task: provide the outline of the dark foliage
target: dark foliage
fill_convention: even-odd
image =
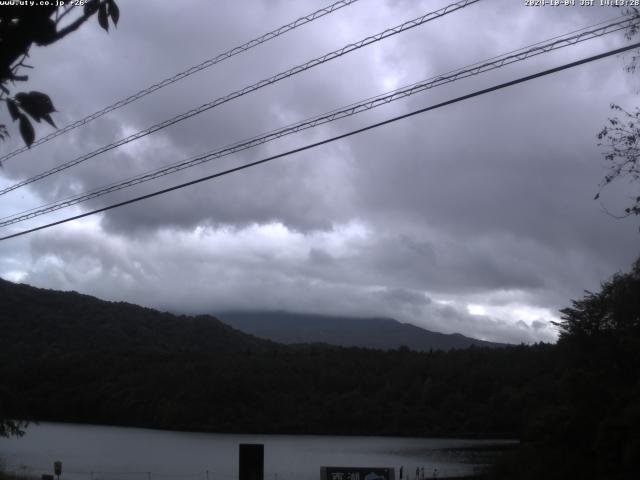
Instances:
[[[629,273],[619,273],[603,284],[599,293],[586,292],[583,299],[574,301],[572,307],[562,310],[562,321],[558,323],[562,335],[554,351],[555,369],[560,372],[550,390],[552,396],[548,397],[529,414],[524,430],[522,447],[506,462],[501,465],[496,478],[549,479],[627,479],[640,478],[640,259]]]
[[[520,434],[524,410],[537,396],[520,376],[540,376],[539,357],[549,353],[549,347],[541,346],[537,348],[515,348],[497,355],[490,350],[472,349],[455,355],[442,353],[388,352],[354,349],[307,348],[256,353],[217,354],[71,353],[9,362],[2,357],[2,374],[33,418],[111,424],[146,426],[159,428],[227,432],[380,434],[439,436],[513,437]],[[500,364],[512,366],[500,376],[493,372]]]
[[[24,433],[24,429],[27,427],[28,423],[23,421],[15,420],[4,420],[0,419],[0,437],[18,436],[22,436]],[[2,412],[2,408],[0,405],[0,412]]]
[[[88,0],[80,13],[70,20],[79,9],[71,2],[59,7],[52,1],[47,5],[5,5],[0,8],[0,80],[0,100],[5,101],[11,119],[17,123],[23,140],[29,147],[35,140],[35,132],[31,120],[38,122],[44,120],[55,128],[51,114],[56,111],[48,95],[35,91],[12,94],[11,89],[17,82],[28,81],[28,76],[23,74],[21,70],[32,67],[25,63],[32,45],[43,46],[51,45],[75,31],[92,16],[97,13],[99,25],[108,32],[110,18],[113,25],[117,25],[120,15],[119,9],[114,0]],[[0,141],[9,134],[5,124],[0,126]]]
[[[604,188],[616,180],[629,179],[635,182],[640,181],[640,122],[640,109],[636,107],[632,113],[613,103],[610,108],[618,114],[608,119],[608,123],[598,135],[600,146],[606,147],[605,158],[609,164],[609,170],[600,185],[600,190],[594,198],[598,199]],[[640,196],[637,196],[628,207],[625,207],[624,212],[621,216],[640,215]]]
[[[0,313],[0,349],[8,355],[27,355],[32,358],[89,352],[118,354],[130,352],[160,354],[181,354],[185,353],[206,354],[243,352],[248,349],[258,352],[276,347],[273,343],[244,334],[207,315],[193,316],[178,316],[122,302],[108,302],[74,292],[62,292],[15,284],[0,279],[0,299],[2,306]]]
[[[637,183],[640,179],[640,166],[638,162],[640,135],[640,109],[636,108],[631,112],[616,104],[611,104],[611,109],[616,115],[609,118],[606,126],[596,135],[600,141],[599,146],[605,147],[604,155],[609,167],[606,175],[600,184],[600,188],[594,199],[599,199],[603,189],[615,181],[625,179]],[[625,36],[629,41],[640,33],[640,10],[636,7],[625,7],[623,2],[618,2],[623,14],[628,16],[634,20],[625,31]],[[636,196],[624,210],[623,214],[612,214],[617,217],[627,217],[633,215],[640,215],[640,196]],[[627,72],[634,74],[640,65],[640,55],[636,49],[625,68]]]
[[[619,337],[623,336],[632,338],[637,336],[640,329],[640,259],[637,259],[629,273],[619,273],[601,285],[601,289],[598,293],[585,292],[584,299],[572,301],[572,307],[561,310],[562,320],[557,325],[560,329],[562,339],[570,340],[583,337],[598,338],[612,336]]]

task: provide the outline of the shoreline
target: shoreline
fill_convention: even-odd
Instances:
[[[38,426],[42,424],[58,424],[71,426],[92,427],[99,427],[144,430],[159,432],[224,435],[236,435],[259,436],[263,435],[274,436],[330,437],[343,437],[348,438],[359,437],[370,438],[374,437],[387,438],[426,439],[460,441],[473,441],[492,442],[509,446],[521,444],[521,439],[489,434],[455,434],[451,435],[435,434],[385,433],[312,432],[284,431],[273,432],[269,431],[248,431],[242,430],[216,431],[200,429],[158,427],[146,425],[111,423],[95,423],[87,422],[44,419],[45,420],[28,420],[30,426]],[[28,435],[28,426],[23,431]]]

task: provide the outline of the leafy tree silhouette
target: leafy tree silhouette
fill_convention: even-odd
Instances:
[[[554,322],[559,329],[561,340],[570,337],[577,337],[581,338],[613,335],[626,337],[637,336],[640,331],[640,258],[635,261],[630,272],[615,274],[612,278],[601,285],[601,290],[595,293],[587,291],[582,299],[572,301],[572,306],[561,310],[562,317],[560,322]]]
[[[0,438],[12,436],[21,436],[24,434],[24,430],[28,425],[27,421],[16,419],[9,419],[5,418],[6,414],[8,410],[15,410],[17,402],[16,402],[13,393],[6,387],[0,384]]]
[[[23,429],[27,426],[27,422],[16,420],[4,420],[0,419],[0,437],[19,436],[23,435],[24,431]]]
[[[11,119],[18,124],[20,135],[28,147],[35,141],[35,131],[31,120],[39,122],[43,120],[55,127],[51,114],[56,111],[52,102],[48,95],[42,92],[35,91],[12,93],[17,82],[25,82],[29,77],[22,72],[25,68],[34,68],[26,63],[31,45],[44,46],[50,45],[64,38],[75,31],[93,16],[97,14],[98,23],[107,32],[109,28],[109,20],[116,26],[121,15],[115,0],[91,0],[83,1],[73,0],[64,2],[51,1],[49,5],[32,6],[25,2],[17,1],[12,5],[0,6],[0,101],[5,102]],[[9,134],[6,124],[0,124],[0,139],[4,140]]]
[[[42,92],[34,91],[12,93],[17,82],[26,82],[29,77],[20,71],[31,67],[25,63],[32,45],[43,46],[50,45],[64,38],[75,31],[93,16],[97,15],[99,25],[108,32],[110,20],[116,26],[120,15],[118,6],[114,0],[89,0],[85,2],[74,1],[58,2],[50,1],[51,5],[30,6],[26,1],[0,7],[0,101],[5,102],[10,116],[18,125],[21,137],[29,147],[35,139],[35,132],[31,120],[39,122],[43,120],[55,127],[51,114],[56,111],[52,102],[48,95]],[[27,423],[19,420],[5,419],[3,415],[3,405],[0,401],[0,437],[22,434]],[[6,124],[0,124],[0,140],[4,140],[9,134]],[[5,392],[0,392],[0,400],[7,398]]]
[[[615,115],[609,118],[607,123],[598,134],[599,145],[606,148],[604,155],[609,165],[609,170],[599,185],[599,190],[593,199],[598,200],[604,188],[613,182],[625,178],[630,179],[634,182],[640,182],[640,108],[636,107],[633,111],[628,111],[619,105],[612,103],[610,107]],[[640,9],[633,7],[623,11],[624,14],[632,16],[635,21],[625,30],[625,37],[630,40],[640,34]],[[623,215],[613,215],[621,218],[632,215],[640,215],[640,195],[637,195],[629,206],[625,207]],[[636,72],[640,66],[640,53],[634,52],[625,70],[631,74]]]

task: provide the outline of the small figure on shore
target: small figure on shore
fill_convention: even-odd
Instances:
[[[438,469],[436,468],[434,468],[433,473],[433,475],[432,475],[434,479],[438,478]]]
[[[399,472],[399,479],[402,480],[403,478],[403,466],[401,466]]]

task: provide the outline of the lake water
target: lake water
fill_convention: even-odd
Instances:
[[[0,462],[6,471],[31,474],[38,477],[43,473],[52,473],[54,460],[63,461],[63,480],[232,480],[238,477],[238,444],[243,443],[264,443],[265,480],[319,480],[320,466],[391,467],[396,468],[396,479],[402,465],[405,479],[415,480],[416,468],[424,469],[425,477],[431,478],[434,468],[438,469],[439,477],[472,474],[477,467],[488,462],[497,449],[511,443],[507,441],[402,438],[398,437],[368,437],[216,434],[181,432],[115,427],[52,423],[29,426],[23,438],[0,439]]]

